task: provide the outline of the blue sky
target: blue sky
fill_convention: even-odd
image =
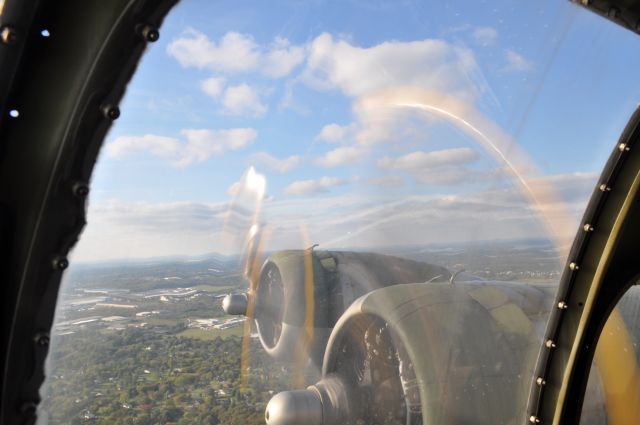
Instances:
[[[74,255],[81,260],[240,251],[250,225],[256,222],[276,234],[270,243],[274,249],[321,241],[328,247],[354,247],[536,236],[549,230],[542,221],[558,221],[561,234],[572,235],[584,204],[610,151],[640,97],[639,86],[628,86],[633,70],[639,69],[640,55],[628,54],[640,48],[638,37],[565,1],[452,1],[442,2],[330,1],[218,2],[185,0],[167,17],[158,42],[149,47],[121,106],[122,114],[109,135],[93,177],[88,227]],[[532,208],[511,169],[542,192],[544,205]],[[463,121],[483,131],[500,149],[500,155],[478,142]],[[252,193],[246,178],[249,167],[266,183],[266,193]],[[410,107],[420,101],[439,110]]]

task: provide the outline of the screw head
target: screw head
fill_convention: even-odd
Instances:
[[[104,104],[101,108],[105,117],[111,120],[116,120],[120,115],[120,111],[118,107],[114,105],[108,104]]]
[[[594,228],[591,224],[586,223],[588,224],[584,224],[583,229],[586,232],[591,232],[595,229]]]
[[[69,264],[68,260],[65,258],[56,258],[53,263],[54,268],[58,270],[65,270],[67,267],[68,269]]]
[[[141,32],[145,40],[149,42],[155,42],[159,39],[160,35],[159,32],[155,26],[151,25],[144,25]]]
[[[44,332],[41,332],[36,334],[34,339],[35,341],[38,346],[43,347],[48,346],[50,342],[50,337],[48,333]]]
[[[618,146],[619,151],[623,152],[631,150],[630,149],[630,147],[625,143],[620,143]]]
[[[88,185],[82,182],[78,182],[73,185],[73,191],[76,196],[84,198],[85,197],[89,194],[89,189]]]
[[[0,39],[3,43],[8,45],[12,44],[17,41],[18,35],[17,37],[17,32],[13,27],[7,26],[5,26],[0,29]]]

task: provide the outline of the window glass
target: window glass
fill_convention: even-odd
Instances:
[[[121,106],[122,114],[105,141],[92,181],[87,227],[75,249],[59,298],[39,419],[41,423],[250,424],[275,423],[287,413],[312,424],[330,393],[335,395],[323,423],[516,423],[523,420],[532,370],[565,258],[587,201],[607,157],[639,99],[640,87],[629,83],[640,63],[636,36],[566,1],[513,2],[509,1],[335,1],[213,2],[184,0],[166,19],[159,41],[150,46]],[[277,394],[302,389],[315,384],[312,392]],[[295,409],[302,403],[312,407],[304,413]]]
[[[634,423],[640,415],[640,370],[638,365],[640,361],[640,348],[638,344],[640,336],[640,287],[634,285],[624,295],[608,319],[603,329],[596,348],[594,363],[590,373],[581,419],[581,424],[617,424]]]

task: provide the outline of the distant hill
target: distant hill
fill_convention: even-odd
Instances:
[[[236,256],[226,256],[218,254],[206,254],[195,257],[179,256],[138,259],[126,259],[114,261],[83,263],[76,263],[72,261],[69,269],[64,277],[64,290],[72,290],[79,287],[86,288],[101,288],[141,290],[164,288],[189,287],[203,284],[224,286],[240,284],[242,280],[240,258]]]

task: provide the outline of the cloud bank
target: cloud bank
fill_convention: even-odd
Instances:
[[[119,136],[104,147],[107,158],[120,159],[133,155],[143,153],[169,160],[173,166],[185,166],[195,163],[203,162],[216,155],[222,155],[225,151],[243,149],[257,138],[257,132],[252,128],[235,128],[222,130],[200,129],[185,129],[181,131],[183,139],[167,137],[151,134],[140,136]]]

